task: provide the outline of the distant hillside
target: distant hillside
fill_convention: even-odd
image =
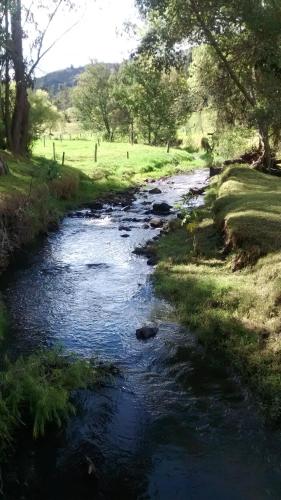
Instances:
[[[49,93],[54,95],[64,88],[70,88],[76,85],[77,80],[80,74],[84,72],[86,67],[82,66],[77,68],[71,67],[66,69],[53,72],[46,75],[36,80],[36,88],[40,88],[48,91]]]
[[[87,66],[83,66],[76,68],[72,67],[65,69],[56,71],[48,74],[36,80],[35,87],[46,90],[52,95],[55,96],[64,88],[70,88],[75,86],[79,77],[85,70]],[[116,63],[105,63],[109,68],[114,69],[118,68],[119,65]]]

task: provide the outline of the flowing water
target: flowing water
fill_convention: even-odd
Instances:
[[[58,232],[51,234],[32,251],[25,252],[19,263],[6,274],[3,291],[12,321],[11,349],[24,352],[58,343],[83,357],[99,356],[102,360],[112,362],[120,368],[120,375],[110,383],[94,392],[85,391],[79,395],[79,412],[69,423],[66,431],[57,439],[48,438],[37,444],[31,452],[27,452],[24,441],[18,456],[18,465],[23,476],[22,483],[14,487],[11,499],[86,500],[90,499],[229,500],[281,499],[281,446],[279,433],[264,429],[252,403],[226,370],[204,355],[196,343],[194,335],[176,322],[171,306],[155,297],[150,278],[152,270],[145,259],[132,254],[133,249],[160,232],[144,226],[151,203],[165,201],[173,205],[191,188],[203,185],[207,179],[207,171],[196,171],[189,174],[175,176],[147,187],[138,194],[130,207],[106,206],[100,211],[65,218]],[[146,342],[137,340],[135,330],[149,322],[158,323],[159,331],[156,337]],[[148,190],[156,186],[160,187],[162,194],[149,194]],[[119,230],[121,225],[128,227],[130,231]]]

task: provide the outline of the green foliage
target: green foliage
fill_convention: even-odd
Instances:
[[[30,89],[28,93],[29,113],[29,126],[28,135],[29,145],[41,135],[46,132],[51,133],[58,125],[63,120],[63,116],[52,102],[47,92],[42,90],[34,90]],[[9,89],[10,99],[10,105],[13,107],[15,103],[15,98],[16,92],[15,85],[11,84]],[[1,126],[3,129],[3,135],[5,126],[4,125],[5,119],[3,107],[0,110],[0,137],[1,135]]]
[[[38,90],[34,91],[29,91],[28,96],[30,108],[30,133],[33,140],[38,138],[41,135],[47,131],[50,133],[57,127],[58,123],[62,120],[62,116],[56,107],[52,103],[49,97],[47,92],[42,90]]]
[[[125,63],[118,69],[112,70],[104,64],[97,64],[89,66],[84,74],[80,77],[78,85],[73,94],[76,107],[78,111],[78,116],[86,128],[96,131],[103,131],[108,139],[112,139],[116,134],[129,136],[132,143],[142,136],[147,143],[156,145],[171,142],[176,139],[177,126],[182,119],[186,117],[189,110],[189,99],[186,79],[182,73],[174,71],[168,75],[156,69],[148,58],[140,57],[132,61]]]
[[[117,86],[123,107],[127,109],[128,114],[131,118],[131,122],[135,121],[138,130],[148,143],[158,144],[165,143],[169,141],[172,143],[176,138],[176,132],[177,126],[187,115],[190,109],[189,104],[189,98],[186,80],[182,73],[175,71],[165,74],[161,70],[157,70],[149,58],[142,56],[129,63],[125,64],[119,71]]]
[[[201,148],[202,138],[205,137],[211,137],[207,134],[211,134],[216,131],[217,121],[217,115],[216,111],[208,108],[204,108],[199,111],[193,111],[190,115],[188,119],[184,124],[178,131],[178,136],[183,142],[183,146],[189,150],[193,151],[197,151]],[[192,91],[190,94],[192,99]]]
[[[258,136],[255,130],[248,128],[238,124],[234,126],[224,124],[219,118],[219,114],[212,108],[206,107],[201,111],[193,112],[185,125],[179,129],[178,136],[183,142],[185,149],[197,151],[202,147],[202,138],[206,137],[214,147],[213,151],[214,161],[219,162],[228,159],[239,158],[245,151],[249,151],[254,146],[258,146]],[[193,91],[191,91],[190,95],[193,95]]]
[[[113,74],[116,69],[111,69],[107,64],[92,64],[87,67],[85,72],[79,77],[78,84],[73,93],[74,103],[78,112],[78,117],[86,129],[103,132],[106,139],[111,139],[116,127],[115,122],[115,115],[117,111],[117,106],[113,94]]]
[[[258,146],[258,137],[254,130],[245,127],[239,126],[226,126],[222,127],[218,125],[216,134],[212,137],[214,137],[214,148],[215,158],[218,157],[218,159],[229,159],[238,158],[246,151],[250,151],[253,146]]]
[[[193,99],[201,106],[212,102],[225,122],[234,125],[236,121],[256,129],[260,136],[263,155],[261,160],[267,169],[271,168],[270,132],[273,136],[275,148],[280,136],[280,117],[281,104],[280,85],[281,63],[281,43],[280,24],[281,6],[274,0],[267,1],[259,0],[228,1],[214,0],[190,0],[186,2],[179,0],[137,0],[141,7],[150,13],[152,27],[144,39],[143,45],[156,60],[159,58],[159,43],[155,44],[152,34],[160,27],[159,36],[162,42],[162,52],[168,49],[173,50],[176,44],[188,40],[195,45],[201,46],[197,51],[197,58],[201,64],[192,68],[199,80],[199,86],[193,74],[193,83],[197,84],[197,90]]]
[[[189,85],[195,109],[201,109],[205,107],[216,110],[217,120],[216,131],[219,136],[225,133],[226,128],[230,133],[227,134],[232,137],[235,142],[239,141],[242,142],[246,138],[255,138],[254,128],[258,128],[258,123],[266,123],[270,124],[275,140],[275,144],[277,144],[278,136],[277,126],[275,121],[279,115],[281,101],[279,102],[275,94],[277,90],[271,87],[272,94],[271,99],[268,95],[267,111],[265,108],[265,102],[264,95],[256,98],[260,101],[255,109],[242,98],[240,90],[234,85],[232,80],[228,73],[218,59],[214,48],[207,45],[203,45],[193,50],[193,61],[189,68]],[[248,59],[239,58],[240,68],[237,61],[234,68],[247,80],[248,64]],[[237,53],[242,47],[233,47],[234,53],[232,57],[237,59]],[[265,86],[268,92],[269,81]],[[237,137],[241,135],[241,140]],[[262,93],[265,94],[265,88]],[[261,110],[263,105],[263,113]]]
[[[45,43],[47,34],[57,14],[61,10],[68,11],[75,7],[71,0],[49,0],[48,5],[44,2],[39,0],[28,5],[23,1],[7,0],[0,2],[0,14],[1,18],[0,35],[1,82],[3,86],[1,90],[0,101],[3,121],[5,126],[0,130],[3,134],[0,138],[0,144],[18,156],[25,156],[29,154],[32,140],[30,112],[31,108],[28,101],[28,92],[34,88],[34,73],[42,58],[51,50],[58,40],[54,41],[46,48]],[[11,101],[11,89],[15,87],[14,97]],[[28,51],[23,40],[28,38]],[[48,22],[44,23],[44,15],[48,18]],[[38,120],[38,113],[33,110],[36,115]]]
[[[53,424],[60,427],[65,419],[75,412],[75,407],[71,399],[71,395],[75,390],[93,386],[107,372],[99,369],[89,362],[80,360],[72,356],[68,357],[63,356],[61,352],[55,350],[33,354],[27,357],[21,357],[14,362],[5,359],[0,376],[0,458],[3,459],[4,454],[11,443],[16,429],[23,425],[32,425],[34,439],[45,434],[48,425]]]

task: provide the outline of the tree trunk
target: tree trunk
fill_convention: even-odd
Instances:
[[[113,142],[111,141],[112,133],[112,132],[109,121],[106,115],[104,115],[103,118],[106,131],[106,133],[107,137],[110,142]]]
[[[8,0],[6,0],[5,5],[5,42],[6,46],[5,57],[5,94],[4,115],[5,129],[6,141],[7,149],[11,149],[12,140],[11,133],[11,126],[10,93],[10,76],[9,72],[10,66],[9,35],[9,13]]]
[[[263,124],[259,126],[259,133],[261,152],[262,153],[260,161],[261,165],[265,170],[270,171],[272,167],[273,162],[272,159],[272,153],[270,145],[269,136],[269,131],[268,126]]]
[[[151,119],[149,114],[148,119],[148,144],[151,145],[152,132],[151,127]]]
[[[131,125],[131,144],[134,145],[134,140],[135,142],[134,135],[134,120],[132,120]]]
[[[206,23],[198,2],[197,0],[190,0],[190,2],[193,12],[197,18],[198,24],[202,30],[206,38],[217,54],[222,63],[236,86],[241,92],[245,98],[248,103],[255,109],[256,101],[254,97],[248,92],[248,90],[239,79],[238,75],[236,73],[234,68],[228,60],[221,49],[218,43],[216,38],[208,27]]]
[[[235,69],[231,64],[221,49],[215,37],[212,32],[208,27],[205,21],[199,6],[200,2],[197,0],[190,0],[191,7],[204,34],[206,38],[217,54],[235,85],[240,91],[253,110],[257,109],[256,97],[252,95],[241,81],[235,71]],[[259,168],[263,170],[270,171],[273,165],[273,158],[269,138],[269,126],[263,123],[258,126],[259,131],[261,155],[258,161],[253,165],[255,168]]]
[[[23,38],[21,14],[21,0],[15,0],[14,7],[11,14],[12,49],[11,57],[13,62],[15,72],[16,92],[15,103],[12,121],[12,129],[11,138],[12,142],[11,147],[13,153],[19,155],[26,155],[28,152],[29,117],[29,107],[27,89],[28,88],[23,51]]]

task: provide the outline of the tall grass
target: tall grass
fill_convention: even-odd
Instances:
[[[56,350],[36,353],[26,357],[21,357],[14,362],[5,359],[0,372],[0,462],[7,458],[7,453],[13,447],[15,432],[20,428],[24,426],[31,429],[34,438],[44,435],[49,425],[52,424],[60,427],[69,416],[75,413],[75,405],[72,396],[74,390],[95,386],[108,372],[89,362],[80,360],[74,357],[66,357]]]

